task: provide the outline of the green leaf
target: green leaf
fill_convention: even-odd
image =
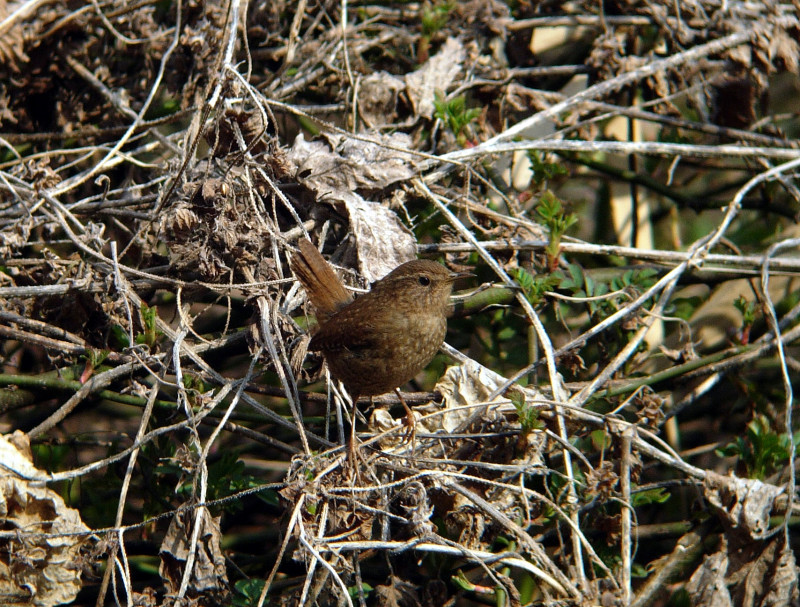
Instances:
[[[539,410],[526,402],[523,395],[518,392],[513,392],[510,397],[518,415],[523,435],[529,434],[534,430],[542,429],[546,426],[539,418]]]
[[[257,578],[236,581],[234,585],[235,593],[232,604],[235,607],[248,607],[256,605],[265,584],[265,580]]]
[[[128,333],[119,325],[112,325],[110,332],[110,337],[118,349],[123,349],[127,348],[131,345],[129,340]]]
[[[743,320],[742,324],[745,328],[753,325],[755,321],[755,315],[757,308],[757,303],[754,301],[749,301],[744,298],[741,294],[733,303],[736,308],[742,315]]]
[[[481,108],[466,109],[466,98],[463,96],[458,96],[448,100],[442,91],[436,90],[434,93],[434,117],[442,121],[457,138],[462,137],[467,126],[481,115]]]
[[[638,491],[631,494],[631,505],[635,508],[641,506],[652,504],[664,504],[672,495],[662,487],[642,491]]]
[[[593,430],[590,435],[592,443],[595,449],[601,450],[609,448],[612,444],[610,435],[604,430]]]
[[[469,592],[474,592],[476,588],[475,584],[469,581],[460,569],[455,576],[451,576],[451,581],[458,587],[462,590]]]
[[[737,437],[735,441],[716,450],[717,454],[721,456],[737,456],[746,469],[749,477],[762,480],[785,466],[789,459],[791,452],[791,442],[787,433],[779,434],[772,429],[769,419],[761,413],[748,423],[744,437]]]
[[[557,287],[562,280],[562,275],[550,274],[535,278],[523,268],[516,268],[515,273],[515,278],[522,290],[525,296],[533,306],[538,305],[544,298],[545,294]]]
[[[535,183],[540,184],[555,177],[569,174],[566,168],[563,164],[545,162],[539,152],[531,149],[527,154],[530,162],[533,173],[532,179]]]
[[[352,599],[357,599],[360,595],[358,586],[352,586],[347,589]],[[366,583],[361,583],[361,589],[365,596],[369,596],[374,587]]]
[[[573,294],[578,290],[582,289],[584,283],[583,272],[582,268],[576,264],[569,264],[567,268],[569,273],[569,278],[564,278],[559,285],[559,288],[573,292]]]

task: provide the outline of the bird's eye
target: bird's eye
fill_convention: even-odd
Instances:
[[[431,280],[428,276],[422,275],[418,277],[418,281],[420,285],[424,286],[428,286],[431,284]]]

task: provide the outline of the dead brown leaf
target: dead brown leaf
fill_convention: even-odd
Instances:
[[[376,603],[375,604],[380,607],[417,607],[421,605],[417,591],[416,586],[413,585],[396,576],[392,575],[389,579],[387,584],[376,586],[374,590]]]
[[[18,535],[6,534],[6,539],[0,541],[0,597],[19,597],[21,603],[44,607],[73,602],[81,588],[81,548],[88,542],[90,530],[82,521],[77,510],[68,507],[56,492],[38,483],[30,483],[22,477],[41,477],[43,473],[35,468],[29,458],[30,448],[25,434],[17,430],[12,437],[0,436],[0,461],[4,462],[0,470],[0,523],[6,532],[17,531]],[[22,452],[16,445],[23,446]]]
[[[177,513],[173,518],[161,546],[160,553],[161,563],[159,572],[169,593],[175,593],[179,590],[188,560],[193,527],[198,521],[202,526],[198,538],[187,596],[202,599],[201,604],[212,605],[228,596],[228,583],[225,564],[225,559],[220,546],[221,535],[220,528],[221,517],[213,517],[206,508],[201,508],[201,512],[196,513],[191,511]]]
[[[770,518],[773,512],[775,500],[785,492],[783,488],[767,484],[755,479],[727,477],[708,471],[704,483],[704,493],[707,500],[715,507],[725,523],[732,528],[748,534],[754,539],[763,539],[768,535]]]
[[[462,43],[454,38],[448,38],[439,52],[428,60],[421,68],[405,76],[406,86],[406,91],[416,115],[428,118],[432,117],[435,109],[434,102],[436,91],[446,92],[455,80],[466,57],[466,52]]]

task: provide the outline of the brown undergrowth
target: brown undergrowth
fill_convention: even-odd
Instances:
[[[586,2],[169,2],[0,3],[0,499],[0,603],[13,604],[257,605],[261,604],[496,605],[796,604],[793,388],[797,365],[798,270],[797,107],[800,28],[797,3],[639,2]],[[378,397],[358,421],[358,462],[347,460],[348,400],[307,347],[314,321],[286,260],[300,237],[310,237],[350,287],[361,290],[404,261],[421,255],[478,276],[458,297],[444,349],[405,395],[417,418],[411,435],[395,397]]]

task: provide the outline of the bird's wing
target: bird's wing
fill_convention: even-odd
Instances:
[[[369,310],[364,310],[368,298],[357,298],[353,303],[342,309],[332,316],[315,332],[309,345],[309,349],[313,351],[334,352],[345,350],[354,351],[365,350],[374,347],[381,337],[382,331],[379,327],[385,327],[386,323],[381,321],[380,312],[376,318],[376,312],[373,305]]]

